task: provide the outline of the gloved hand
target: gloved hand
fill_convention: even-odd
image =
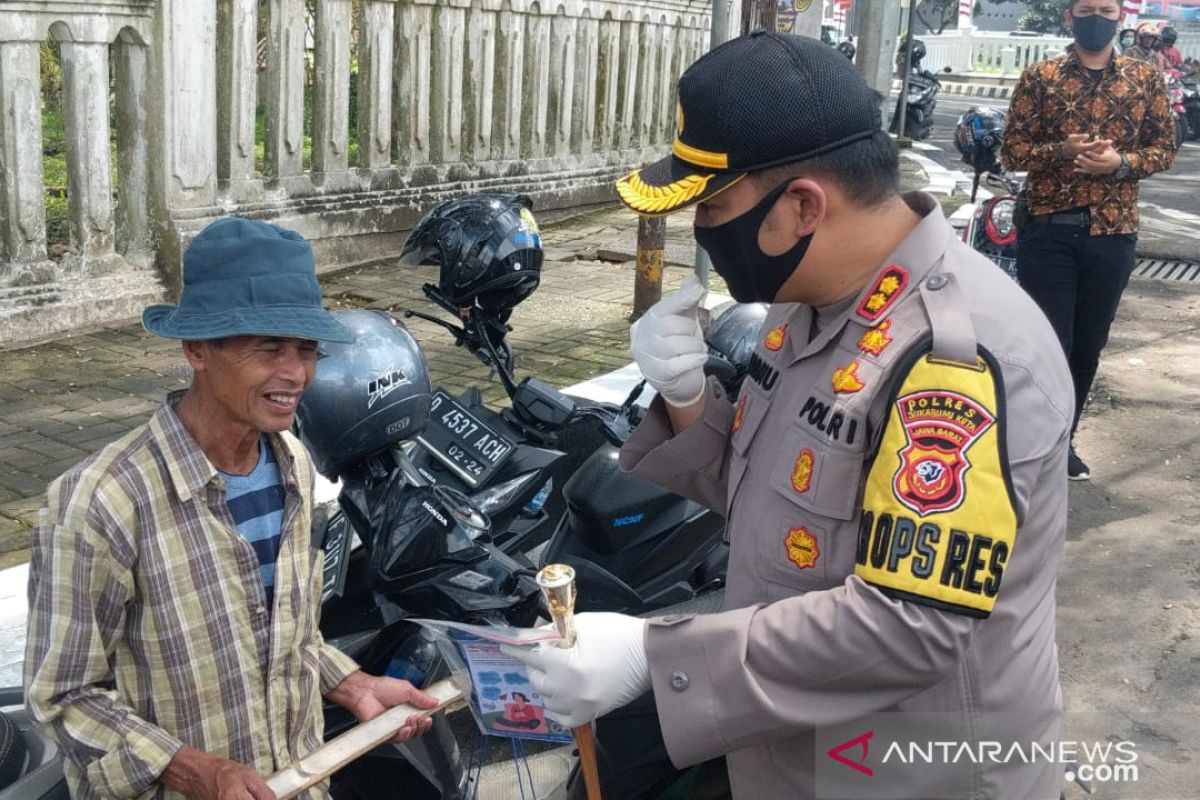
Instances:
[[[678,292],[657,302],[631,327],[630,335],[632,355],[649,384],[671,405],[679,407],[689,406],[700,400],[705,391],[704,365],[709,355],[698,320],[698,307],[706,292],[698,278],[692,276],[686,279]]]
[[[578,727],[630,702],[650,689],[650,677],[644,645],[645,620],[617,613],[582,613],[575,617],[577,637],[575,645],[567,650],[552,643],[543,643],[534,648],[503,645],[501,649],[505,654],[523,661],[529,669],[530,684],[542,697],[543,704],[569,728]]]

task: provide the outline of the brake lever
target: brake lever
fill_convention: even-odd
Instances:
[[[451,333],[454,337],[456,346],[462,346],[465,340],[466,334],[465,329],[444,320],[436,316],[423,312],[410,309],[405,309],[403,315],[406,319],[414,317],[439,325]]]

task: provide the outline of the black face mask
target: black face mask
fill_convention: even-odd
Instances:
[[[1118,21],[1114,19],[1108,19],[1098,14],[1094,14],[1089,16],[1072,18],[1072,31],[1075,42],[1082,50],[1094,53],[1104,50],[1112,41],[1116,33]]]
[[[694,226],[694,236],[698,244],[708,253],[715,271],[724,279],[733,298],[739,303],[758,302],[773,302],[778,291],[796,269],[811,243],[812,234],[803,237],[785,253],[775,256],[764,254],[758,245],[759,229],[779,197],[783,195],[791,181],[789,180],[771,192],[752,208],[736,218],[715,227]]]

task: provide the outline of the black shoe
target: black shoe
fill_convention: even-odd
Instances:
[[[1072,445],[1070,448],[1068,458],[1068,479],[1074,481],[1083,481],[1091,478],[1090,470],[1086,464],[1078,455]]]

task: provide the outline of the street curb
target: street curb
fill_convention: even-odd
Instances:
[[[1010,99],[1013,87],[1009,85],[1002,85],[971,83],[946,82],[942,82],[941,92],[948,95],[971,96],[999,100],[1005,100]],[[898,91],[901,87],[901,82],[893,80],[893,89]]]

